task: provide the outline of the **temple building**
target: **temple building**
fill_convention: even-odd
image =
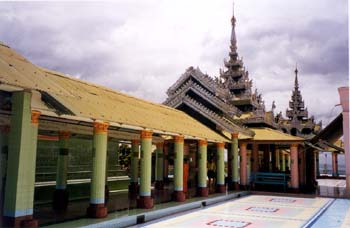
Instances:
[[[301,92],[299,89],[298,74],[298,70],[296,67],[295,72],[295,78],[294,89],[292,93],[291,100],[289,103],[289,109],[286,110],[287,119],[283,119],[282,112],[276,115],[275,119],[280,129],[284,132],[295,136],[299,136],[307,139],[311,139],[313,137],[321,130],[322,126],[322,121],[316,124],[313,115],[309,119],[309,114],[304,102],[302,98]]]
[[[230,167],[237,165],[237,158],[241,163],[241,170],[244,163],[248,166],[247,170],[243,170],[244,174],[241,173],[240,184],[249,182],[258,185],[260,172],[267,172],[277,176],[281,173],[290,172],[291,168],[294,172],[298,169],[298,174],[294,173],[293,176],[298,175],[298,180],[293,183],[301,188],[311,188],[315,176],[307,173],[308,172],[315,169],[313,162],[306,164],[306,155],[305,151],[304,138],[282,132],[278,122],[276,122],[273,110],[269,112],[265,110],[265,105],[261,94],[256,90],[252,91],[252,81],[249,77],[249,72],[245,69],[242,58],[239,58],[237,50],[237,40],[235,31],[236,25],[236,20],[234,14],[231,20],[232,28],[230,42],[229,59],[224,61],[225,69],[221,70],[219,77],[214,78],[205,74],[198,68],[189,67],[183,75],[168,89],[167,93],[168,97],[164,104],[183,111],[196,119],[221,135],[234,139],[234,132],[239,133],[238,138],[241,146],[239,150],[240,156],[234,153],[229,144],[227,145],[228,153],[228,180],[232,188],[238,180],[234,173],[230,173]],[[300,165],[298,168],[291,166],[298,165],[290,160],[295,160],[299,155]],[[215,158],[215,154],[207,156]]]
[[[238,56],[235,30],[236,22],[233,14],[229,56],[218,78],[210,77],[197,68],[190,67],[167,91],[168,98],[162,105],[140,99],[48,69],[35,65],[5,44],[0,43],[0,202],[1,225],[12,227],[35,227],[84,217],[105,218],[111,212],[134,208],[151,209],[154,205],[172,201],[184,202],[189,198],[199,196],[204,198],[213,193],[226,193],[233,190],[240,191],[238,196],[251,189],[290,192],[313,191],[317,173],[315,151],[330,132],[326,131],[307,143],[305,135],[313,134],[317,125],[309,119],[299,89],[296,71],[295,88],[287,115],[289,119],[276,121],[273,111],[267,113],[261,93],[252,90],[252,82],[242,60]],[[208,171],[214,163],[216,173],[208,178]],[[123,204],[119,193],[125,191],[127,206]],[[136,218],[138,222],[144,221],[144,215]],[[158,194],[164,198],[153,199]]]

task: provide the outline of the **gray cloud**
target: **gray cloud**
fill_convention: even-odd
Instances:
[[[78,77],[156,102],[162,102],[166,97],[165,91],[185,70],[189,65],[198,66],[210,75],[217,76],[224,59],[228,57],[232,1],[201,0],[156,1],[121,0],[113,2],[97,2],[13,3],[0,2],[0,40],[15,49],[35,64]],[[297,0],[290,2],[275,0],[235,0],[235,8],[237,23],[238,48],[256,88],[263,93],[268,110],[273,99],[277,101],[277,110],[286,111],[294,80],[294,66],[297,61],[300,69],[300,84],[303,96],[311,114],[328,122],[341,110],[332,107],[339,102],[337,87],[348,85],[348,22],[347,1],[343,0]]]

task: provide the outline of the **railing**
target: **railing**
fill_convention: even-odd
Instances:
[[[290,176],[289,174],[281,173],[277,173],[259,172],[255,172],[257,173],[252,173],[251,181],[253,185],[258,184],[279,185],[283,185],[284,190],[285,192],[288,185],[288,182],[290,178]]]

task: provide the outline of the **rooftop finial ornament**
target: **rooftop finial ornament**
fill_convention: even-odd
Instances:
[[[295,71],[295,88],[298,88],[298,69],[297,64],[296,62],[296,67],[294,73]]]

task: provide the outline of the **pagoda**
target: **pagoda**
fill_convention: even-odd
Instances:
[[[301,92],[299,88],[298,75],[298,70],[296,66],[295,73],[295,78],[294,89],[292,93],[291,100],[289,103],[289,109],[286,110],[286,115],[287,119],[283,118],[281,113],[276,116],[276,120],[280,126],[283,132],[296,136],[300,136],[305,138],[309,138],[315,135],[321,128],[322,122],[316,124],[312,115],[309,119],[308,111],[302,98]]]
[[[247,135],[252,135],[245,127],[266,126],[278,129],[274,120],[273,113],[265,111],[265,105],[261,95],[256,90],[252,92],[253,81],[249,79],[249,74],[244,66],[243,61],[239,56],[237,50],[237,41],[235,29],[236,23],[234,12],[231,21],[232,26],[230,44],[229,59],[224,61],[225,69],[220,71],[219,77],[211,77],[203,73],[199,68],[189,67],[185,73],[168,89],[167,93],[168,97],[164,104],[184,111],[198,120],[215,130],[230,132],[236,131],[243,132]]]
[[[237,40],[235,30],[236,20],[233,12],[233,16],[231,20],[232,28],[231,34],[230,45],[229,60],[224,60],[225,70],[220,70],[220,77],[219,82],[225,89],[227,93],[226,102],[231,104],[237,107],[240,111],[245,112],[250,112],[260,108],[262,108],[261,95],[260,95],[259,99],[253,99],[252,92],[252,80],[249,79],[249,75],[248,71],[244,68],[243,60],[239,58],[237,50]],[[258,98],[255,95],[254,98]]]

